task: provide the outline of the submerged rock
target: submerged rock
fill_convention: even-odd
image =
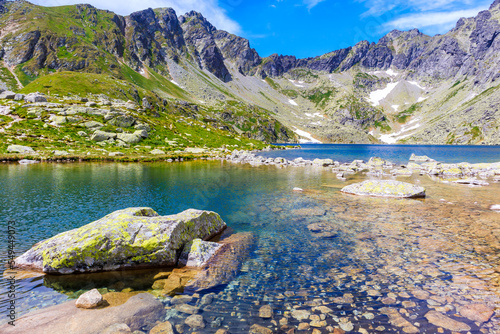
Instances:
[[[481,322],[481,323],[486,322],[492,317],[494,313],[494,309],[484,304],[471,304],[461,307],[459,310],[460,315],[472,321]]]
[[[441,327],[453,331],[468,331],[472,329],[466,324],[450,318],[436,311],[430,311],[425,314],[425,318],[432,324],[436,326]]]
[[[196,238],[209,239],[221,232],[225,229],[226,225],[217,213],[191,209],[175,215],[165,216],[159,216],[152,208],[129,208],[116,211],[99,220],[76,229],[61,233],[51,238],[38,243],[31,249],[16,259],[16,265],[21,268],[41,270],[46,273],[65,274],[76,272],[90,272],[152,266],[171,266],[177,263],[179,251],[189,242]]]
[[[174,334],[174,331],[172,325],[169,321],[167,321],[157,325],[150,330],[149,334]]]
[[[342,188],[342,192],[350,194],[359,195],[383,197],[412,198],[425,197],[425,189],[422,187],[403,182],[391,180],[369,180],[359,183],[352,184]]]

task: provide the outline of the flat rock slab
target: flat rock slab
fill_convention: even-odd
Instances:
[[[190,209],[176,215],[160,216],[151,208],[130,208],[116,211],[94,222],[73,230],[61,233],[49,239],[39,242],[28,251],[16,259],[16,267],[42,271],[51,274],[65,274],[116,270],[121,269],[130,269],[143,267],[174,266],[177,262],[179,253],[187,243],[195,239],[208,240],[223,231],[226,225],[217,213],[213,212]]]
[[[0,326],[0,333],[6,334],[11,333],[24,334],[41,333],[39,334],[60,333],[85,334],[102,333],[109,327],[118,323],[125,323],[132,331],[139,330],[144,326],[153,323],[161,319],[164,314],[164,305],[150,294],[142,293],[132,297],[125,303],[119,306],[90,310],[82,309],[75,307],[75,301],[69,301],[65,303],[35,311],[22,317],[15,322],[15,327],[8,324]]]
[[[406,198],[419,198],[427,196],[425,195],[425,188],[408,183],[391,180],[369,180],[362,182],[349,185],[340,190],[345,193],[357,195],[383,197]]]

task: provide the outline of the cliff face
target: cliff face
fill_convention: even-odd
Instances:
[[[457,124],[463,103],[472,103],[468,117],[488,105],[497,105],[489,94],[487,104],[483,92],[496,88],[500,74],[500,1],[494,1],[489,10],[479,13],[475,18],[459,19],[455,28],[443,35],[427,36],[415,29],[406,32],[393,30],[376,43],[362,41],[352,47],[334,51],[317,57],[301,59],[276,54],[263,58],[251,47],[248,40],[217,29],[199,13],[193,11],[179,17],[171,8],[147,9],[124,17],[86,5],[55,7],[41,7],[20,0],[12,2],[0,1],[0,58],[8,71],[0,72],[0,80],[4,86],[15,81],[10,75],[24,85],[53,72],[70,71],[104,74],[131,82],[156,93],[200,103],[216,104],[222,101],[234,100],[261,107],[270,115],[292,127],[298,127],[326,140],[353,142],[375,142],[385,134],[402,131],[407,142],[427,142],[427,137],[442,143],[497,143],[492,134],[497,127],[499,117],[496,112],[474,116],[466,125]],[[423,120],[422,129],[406,132],[405,122]],[[471,124],[484,130],[481,135],[469,137]],[[444,127],[453,136],[440,136],[436,134]],[[461,134],[454,130],[463,127],[465,132]]]

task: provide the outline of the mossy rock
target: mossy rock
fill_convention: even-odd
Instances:
[[[425,197],[425,189],[422,187],[403,182],[391,180],[369,180],[362,182],[349,185],[345,187],[340,191],[350,194],[368,196],[385,197],[408,198],[414,198]]]
[[[224,230],[226,225],[217,213],[191,209],[175,215],[165,216],[159,216],[152,208],[130,208],[116,211],[94,222],[79,228],[62,233],[38,243],[31,249],[16,259],[17,267],[39,270],[51,274],[68,274],[78,272],[90,272],[160,266],[174,266],[178,260],[178,256],[184,245],[197,238],[207,240],[211,238]]]

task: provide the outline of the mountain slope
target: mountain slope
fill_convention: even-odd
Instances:
[[[4,67],[0,68],[0,78],[5,88],[16,89],[22,83],[25,92],[34,91],[84,94],[77,86],[62,87],[61,73],[67,71],[107,76],[123,83],[122,88],[105,85],[102,91],[115,98],[141,100],[145,97],[160,109],[172,102],[181,100],[197,106],[231,131],[256,139],[274,141],[310,140],[314,138],[325,142],[362,143],[378,142],[464,144],[500,144],[499,131],[500,122],[498,84],[500,73],[500,1],[496,0],[489,10],[479,13],[477,17],[459,20],[455,28],[443,35],[427,36],[415,29],[407,32],[392,31],[375,43],[363,41],[352,47],[305,59],[278,55],[262,58],[250,46],[248,40],[217,29],[199,13],[191,12],[178,17],[171,8],[147,9],[124,17],[86,5],[47,8],[33,5],[25,1],[1,2],[0,27],[0,56]],[[52,76],[59,84],[55,87],[49,83]],[[234,110],[230,119],[225,111]],[[270,123],[275,122],[277,126],[263,126]],[[289,129],[299,134],[295,137]]]

